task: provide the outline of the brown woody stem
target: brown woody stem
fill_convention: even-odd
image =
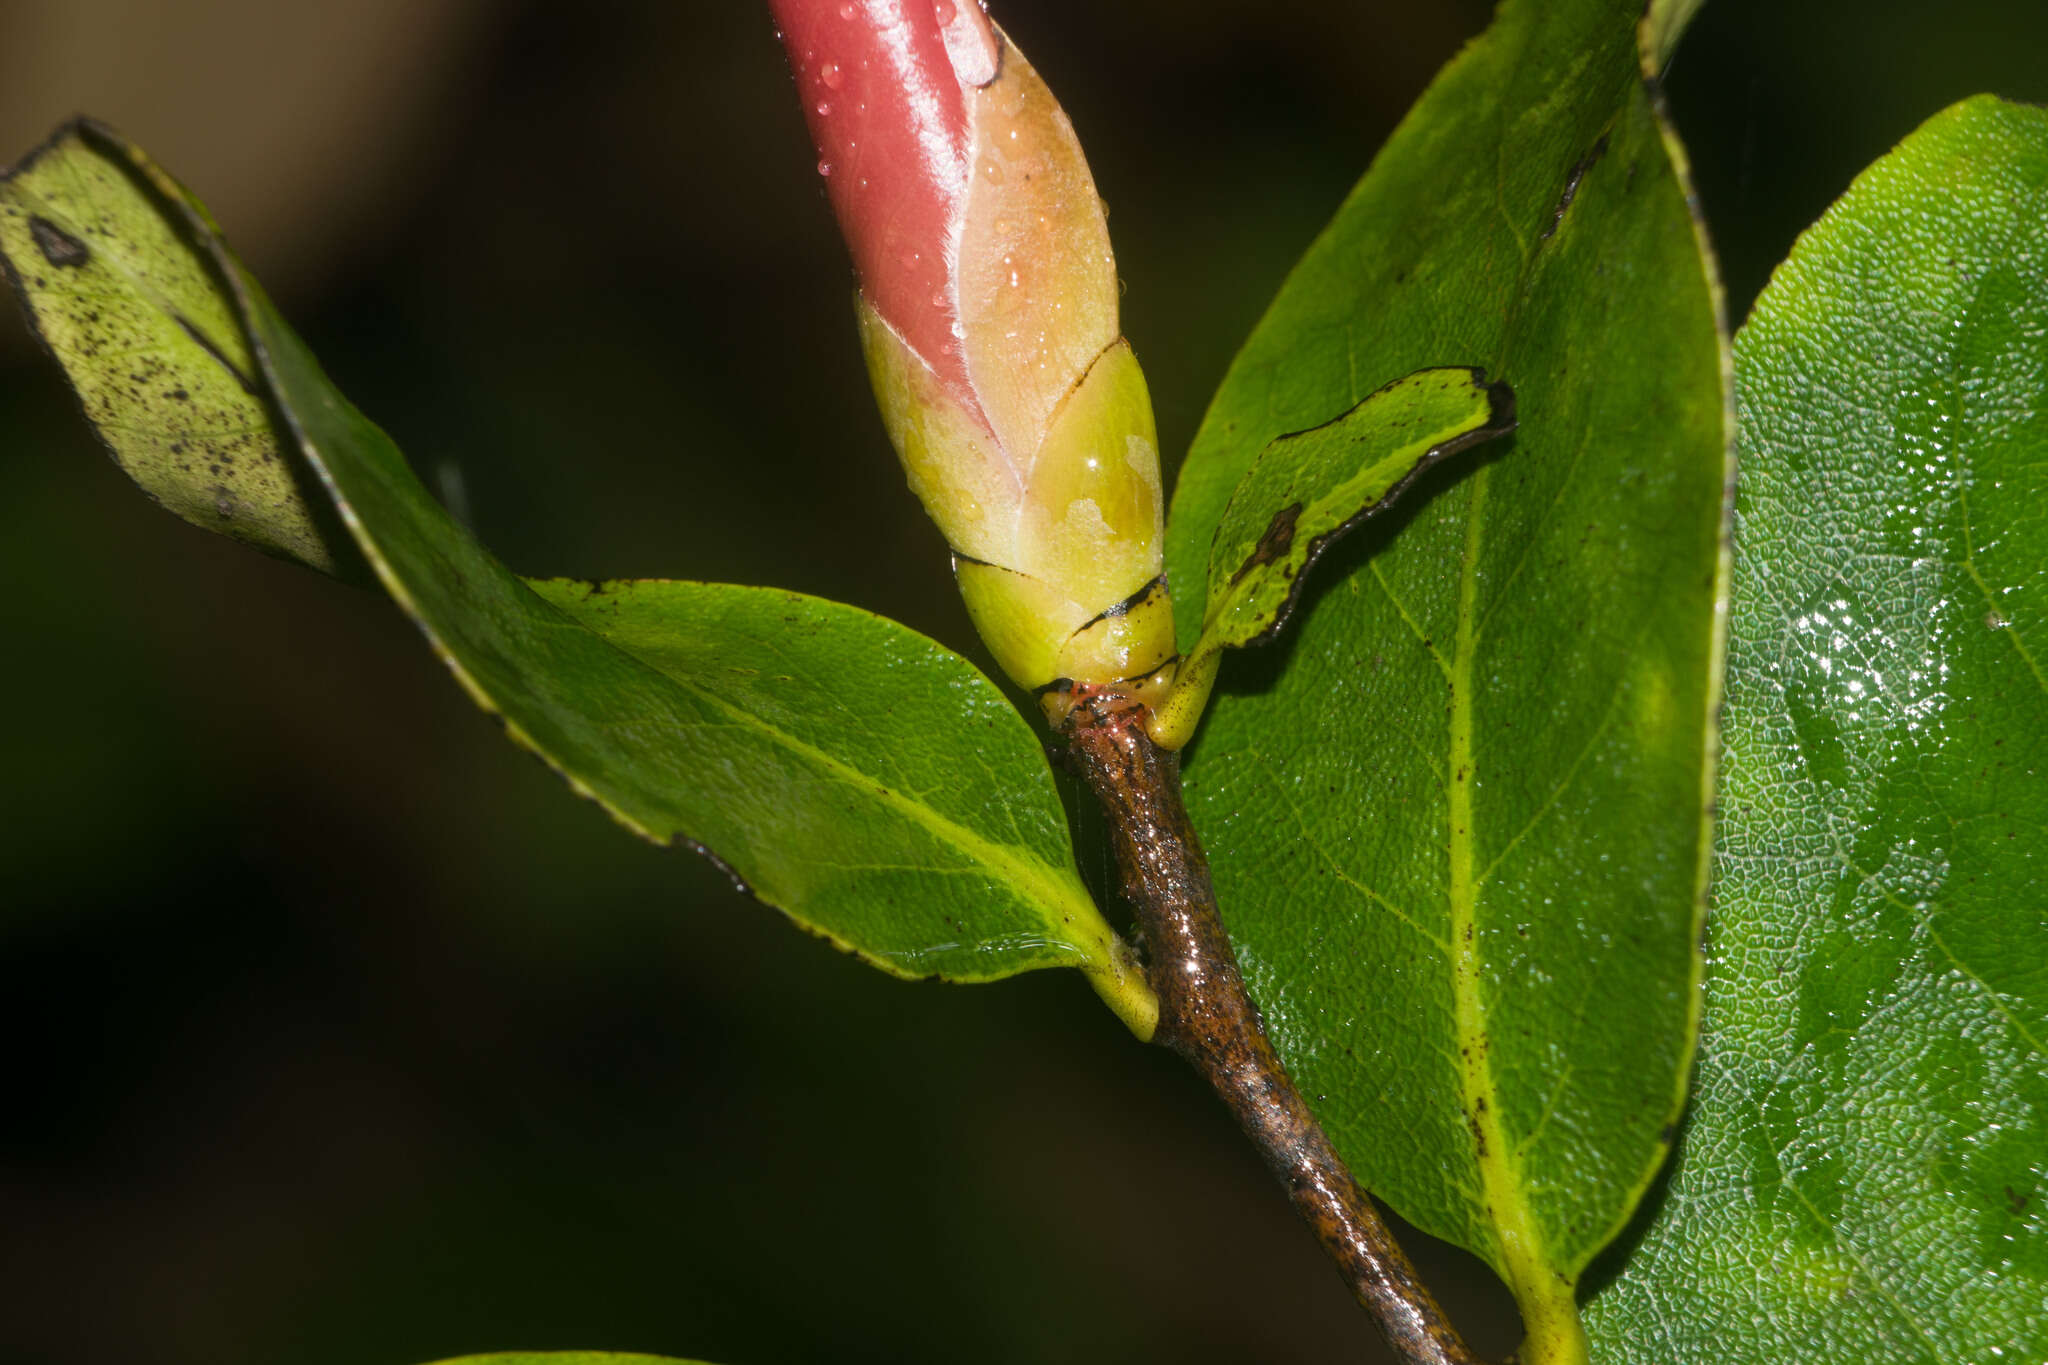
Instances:
[[[1111,693],[1076,701],[1064,727],[1073,765],[1097,796],[1108,819],[1125,894],[1134,907],[1148,954],[1148,975],[1161,1006],[1155,1040],[1178,1052],[1210,1081],[1259,1150],[1394,1350],[1410,1365],[1477,1365],[1325,1135],[1266,1038],[1221,924],[1204,852],[1188,820],[1181,794],[1177,754],[1158,748],[1144,731],[1145,709]]]

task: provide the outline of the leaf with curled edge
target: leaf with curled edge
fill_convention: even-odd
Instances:
[[[1276,438],[1261,451],[1235,488],[1215,530],[1209,556],[1206,602],[1201,630],[1153,727],[1155,737],[1177,749],[1188,740],[1215,675],[1221,650],[1264,642],[1281,629],[1300,597],[1307,572],[1328,547],[1362,523],[1391,507],[1423,472],[1447,456],[1514,429],[1514,394],[1505,384],[1487,383],[1483,370],[1437,366],[1390,382],[1329,423]]]
[[[1041,745],[1016,709],[970,663],[910,629],[850,606],[764,588],[690,583],[592,585],[522,581],[476,542],[422,487],[396,446],[331,386],[311,354],[229,253],[204,211],[133,146],[94,124],[64,130],[33,162],[125,196],[119,216],[83,217],[64,232],[94,259],[131,259],[136,241],[189,244],[199,258],[178,257],[175,294],[146,274],[120,303],[152,346],[196,317],[205,340],[178,363],[238,375],[248,436],[302,461],[383,587],[418,624],[461,684],[508,732],[636,834],[710,852],[761,900],[894,975],[983,981],[1050,966],[1077,967],[1136,1032],[1149,1035],[1156,1006],[1126,947],[1097,911],[1074,866],[1068,826]],[[67,371],[88,395],[118,388],[129,356],[81,349],[67,358]],[[175,444],[179,408],[124,407],[148,442]],[[0,224],[35,251],[38,209],[19,197],[0,202]]]

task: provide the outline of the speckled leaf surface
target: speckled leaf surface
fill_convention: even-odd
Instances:
[[[1983,98],[1943,112],[1865,174],[1793,250],[1737,339],[1737,370],[1743,464],[1707,1006],[1695,1102],[1669,1188],[1639,1247],[1587,1314],[1601,1360],[1731,1364],[2039,1361],[2048,1357],[2048,475],[2048,112]]]
[[[1224,916],[1277,1045],[1353,1169],[1407,1218],[1486,1257],[1513,1285],[1532,1334],[1527,1358],[1568,1357],[1577,1339],[1571,1287],[1588,1260],[1622,1225],[1665,1154],[1692,1050],[1719,653],[1730,427],[1715,289],[1671,142],[1645,85],[1635,3],[1519,1],[1437,79],[1296,270],[1236,361],[1191,450],[1169,525],[1169,570],[1175,582],[1197,581],[1230,490],[1270,439],[1330,420],[1391,379],[1427,366],[1476,365],[1513,386],[1518,431],[1428,472],[1394,512],[1333,549],[1273,654],[1232,656],[1186,772],[1194,818],[1208,844]]]
[[[304,468],[282,448],[244,336],[216,265],[182,220],[160,212],[157,195],[178,192],[161,171],[105,130],[79,123],[64,129],[0,178],[0,259],[38,337],[65,369],[87,416],[123,470],[154,500],[189,522],[326,571],[361,570],[353,547],[315,491],[309,498]]]
[[[132,169],[150,208],[212,260],[219,292],[204,300],[195,275],[176,315],[157,318],[155,335],[185,330],[178,318],[197,310],[229,340],[199,348],[199,360],[241,375],[281,423],[266,438],[295,446],[386,589],[417,622],[465,688],[508,732],[631,829],[654,841],[696,847],[717,857],[758,898],[872,963],[897,974],[978,981],[1047,966],[1078,966],[1134,1028],[1149,1031],[1151,999],[1075,872],[1066,820],[1038,739],[995,687],[964,660],[911,630],[852,607],[767,589],[701,584],[529,586],[493,558],[426,493],[393,443],[333,389],[310,354],[225,250],[203,212],[128,146],[103,130],[76,128],[50,150]],[[123,221],[81,227],[86,250],[118,256]],[[147,407],[136,420],[179,410]]]

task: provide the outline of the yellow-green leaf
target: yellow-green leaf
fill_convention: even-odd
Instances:
[[[154,500],[187,521],[330,573],[359,576],[361,562],[324,499],[309,488],[304,466],[280,441],[272,407],[218,266],[183,218],[160,211],[161,196],[180,193],[172,181],[140,154],[109,155],[101,149],[123,146],[109,130],[82,123],[68,126],[0,178],[0,258],[38,336],[64,368],[89,419],[123,470]]]
[[[1423,370],[1388,384],[1330,423],[1277,438],[1261,451],[1234,491],[1217,527],[1209,553],[1206,602],[1201,631],[1153,728],[1155,738],[1175,749],[1187,742],[1213,681],[1221,649],[1267,641],[1279,630],[1301,595],[1307,571],[1334,541],[1388,508],[1417,477],[1442,457],[1513,429],[1513,395],[1504,385],[1486,383],[1482,371],[1448,367]]]

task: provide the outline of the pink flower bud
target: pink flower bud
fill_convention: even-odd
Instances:
[[[970,392],[954,335],[957,318],[947,260],[968,184],[969,120],[967,93],[996,75],[998,39],[978,5],[944,0],[951,21],[943,23],[933,0],[768,0],[791,64],[831,201],[849,247],[864,297],[964,400]]]
[[[1171,609],[1160,580],[1162,499],[1149,394],[1117,322],[1118,288],[1103,209],[1071,125],[1031,66],[971,0],[773,0],[832,201],[859,276],[861,329],[879,404],[912,485],[956,552],[956,572],[972,616],[998,661],[1020,685],[1119,683],[1155,672],[1172,657]]]

